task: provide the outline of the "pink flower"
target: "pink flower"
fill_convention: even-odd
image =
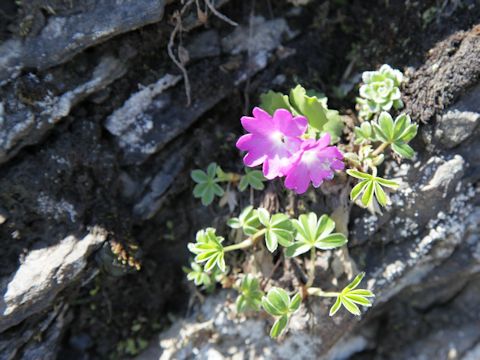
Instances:
[[[316,141],[312,139],[303,141],[299,151],[292,157],[290,166],[285,169],[286,177],[285,182],[285,186],[299,194],[305,193],[311,181],[314,187],[318,187],[323,183],[324,179],[330,180],[333,178],[335,170],[344,170],[343,156],[339,150],[334,146],[328,146],[330,142],[330,136],[327,132],[323,137]]]
[[[286,169],[290,168],[292,155],[299,151],[302,143],[300,136],[304,134],[307,128],[308,122],[306,118],[301,116],[295,117],[287,110],[283,109],[276,110],[273,117],[259,107],[253,108],[253,117],[242,117],[241,120],[242,125],[249,134],[241,136],[236,145],[240,150],[247,151],[244,161],[246,166],[253,167],[263,164],[263,174],[268,179],[286,175]]]

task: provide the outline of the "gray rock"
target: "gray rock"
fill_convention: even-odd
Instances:
[[[0,83],[18,76],[21,70],[25,68],[34,68],[42,70],[65,62],[80,52],[89,47],[102,42],[114,36],[140,27],[148,24],[160,21],[163,15],[165,4],[164,0],[102,0],[94,3],[93,7],[88,8],[83,12],[71,14],[67,16],[56,16],[50,17],[47,24],[37,36],[27,38],[23,41],[19,39],[11,39],[0,45]]]
[[[95,228],[81,240],[73,235],[67,237],[54,246],[33,250],[28,253],[16,272],[11,277],[1,280],[0,286],[2,297],[0,301],[0,332],[18,324],[30,316],[44,310],[49,307],[59,292],[76,280],[85,268],[89,254],[100,246],[106,239],[106,233],[101,229]]]
[[[212,57],[220,55],[221,51],[220,46],[220,38],[218,32],[213,29],[201,33],[195,37],[188,43],[186,47],[190,60],[197,60],[205,58]]]
[[[110,84],[125,73],[126,68],[122,62],[111,57],[104,57],[92,71],[89,80],[80,84],[58,96],[48,91],[40,96],[40,99],[30,99],[26,105],[25,99],[19,97],[18,92],[8,88],[4,89],[5,96],[0,103],[0,164],[15,156],[24,146],[35,144],[60,121],[68,115],[72,107],[88,96]],[[36,82],[41,81],[32,74],[30,77]]]
[[[434,134],[435,140],[439,141],[447,149],[453,148],[471,136],[473,132],[480,120],[480,113],[464,111],[463,112],[457,111],[448,111],[447,113],[441,116],[437,123]]]
[[[261,52],[268,52],[274,50],[282,43],[282,39],[293,36],[285,19],[281,18],[266,20],[261,16],[256,16],[252,18],[251,23],[252,27],[250,31],[250,25],[240,26],[234,30],[231,34],[222,39],[222,45],[223,51],[234,55],[249,51],[252,54],[257,54]]]
[[[447,110],[437,121],[434,132],[434,139],[447,149],[453,148],[470,137],[480,121],[480,85],[477,85],[466,94],[454,105]]]
[[[167,74],[155,83],[145,87],[131,96],[122,107],[118,109],[106,119],[105,126],[110,133],[117,137],[119,145],[127,152],[137,152],[145,154],[151,154],[155,152],[156,148],[155,144],[149,143],[145,143],[144,136],[150,132],[154,126],[154,121],[153,117],[146,114],[150,107],[160,110],[166,108],[170,103],[168,99],[158,99],[153,103],[155,98],[169,88],[178,83],[181,77]]]

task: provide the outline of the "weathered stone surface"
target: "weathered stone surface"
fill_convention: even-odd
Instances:
[[[406,96],[406,107],[413,118],[426,123],[437,115],[441,115],[447,108],[455,103],[467,89],[477,84],[480,78],[480,36],[480,24],[467,31],[461,31],[453,34],[429,51],[429,57],[425,64],[414,74],[405,90]]]
[[[473,135],[480,121],[480,85],[477,85],[461,98],[461,100],[449,108],[437,121],[434,132],[434,141],[439,141],[441,145],[448,149],[455,147]]]
[[[30,251],[15,273],[10,278],[2,279],[0,287],[2,296],[0,300],[0,332],[18,324],[30,316],[46,309],[52,302],[60,291],[77,279],[86,265],[89,254],[100,246],[106,239],[106,233],[100,229],[94,229],[81,240],[72,235],[64,239],[57,245]]]
[[[160,21],[163,15],[165,0],[102,0],[91,3],[81,13],[74,13],[67,16],[56,16],[50,17],[47,24],[38,35],[21,40],[12,38],[0,45],[0,83],[17,76],[25,68],[34,68],[41,70],[60,64],[70,59],[75,55],[89,47],[104,41],[118,34],[133,30],[147,24]]]
[[[24,90],[15,89],[13,85],[4,88],[2,92],[3,97],[0,103],[0,163],[7,161],[18,153],[24,146],[35,144],[60,121],[68,115],[72,107],[88,96],[110,84],[125,73],[127,67],[120,61],[111,57],[104,57],[91,71],[89,80],[85,82],[76,84],[68,84],[73,87],[58,96],[49,91],[39,94],[37,98],[24,98],[33,96],[35,87],[43,88],[40,83],[46,79],[41,80],[34,74],[26,75],[26,80],[32,88]]]
[[[124,106],[110,115],[105,124],[106,128],[117,138],[117,142],[123,150],[125,163],[130,164],[141,164],[151,155],[160,151],[172,140],[188,128],[207,111],[224,99],[239,85],[266,67],[268,59],[272,52],[281,45],[281,41],[293,36],[284,19],[276,19],[267,21],[259,16],[255,23],[256,28],[255,37],[257,50],[251,59],[245,56],[231,69],[225,69],[225,64],[221,64],[217,59],[200,61],[188,68],[189,72],[197,74],[191,81],[191,90],[193,102],[189,108],[185,107],[184,88],[177,86],[165,91],[169,87],[177,83],[179,78],[170,75],[166,75],[153,84],[138,92],[125,102]],[[240,27],[235,29],[223,44],[224,51],[230,54],[237,55],[247,51],[252,42],[248,37],[248,27]],[[126,108],[131,116],[125,117]],[[216,90],[204,92],[206,88]],[[225,71],[218,72],[223,66]]]

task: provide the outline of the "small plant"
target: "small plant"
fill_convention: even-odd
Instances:
[[[359,106],[359,116],[361,119],[368,120],[377,115],[382,111],[390,111],[392,108],[396,110],[400,109],[404,106],[401,97],[400,86],[403,81],[403,74],[398,70],[394,70],[387,64],[381,66],[378,71],[368,71],[363,73],[362,78],[363,84],[359,91],[360,97],[356,99]]]
[[[307,192],[311,183],[315,189],[336,178],[338,185],[351,187],[350,200],[374,213],[390,203],[388,194],[401,186],[398,182],[379,175],[379,167],[387,158],[410,159],[415,155],[409,143],[417,135],[418,127],[407,114],[400,114],[394,119],[388,112],[403,107],[399,88],[403,80],[402,73],[384,64],[378,71],[365,72],[358,101],[361,121],[353,131],[353,141],[343,144],[341,140],[344,129],[342,118],[336,110],[328,109],[326,97],[314,91],[309,91],[298,85],[286,95],[271,91],[261,96],[261,106],[253,108],[253,115],[241,117],[241,124],[247,133],[241,136],[236,143],[237,148],[244,151],[245,174],[227,173],[214,163],[210,164],[206,171],[194,170],[191,175],[195,183],[194,196],[201,199],[204,205],[211,204],[215,196],[221,196],[235,186],[241,192],[250,187],[250,203],[235,217],[230,218],[226,224],[232,229],[225,238],[217,234],[213,227],[197,231],[196,242],[187,246],[195,256],[190,269],[186,269],[188,279],[207,290],[213,288],[215,282],[221,282],[224,287],[233,286],[238,292],[236,312],[264,311],[275,318],[270,334],[274,339],[285,333],[292,314],[298,311],[304,298],[317,296],[335,299],[328,313],[333,316],[343,307],[353,315],[361,315],[360,306],[370,307],[375,294],[370,290],[357,288],[366,274],[361,272],[340,292],[324,290],[316,286],[316,260],[319,252],[340,249],[348,243],[347,234],[335,230],[336,224],[328,214],[319,215],[310,211],[300,211],[295,206],[288,211],[271,213],[264,208],[254,206],[253,190],[262,191],[266,180],[283,177],[285,188],[298,195]],[[275,259],[308,257],[295,263],[305,267],[300,285],[290,285],[288,290],[280,288],[271,278],[274,271],[266,278],[249,273],[243,274],[239,267],[228,269],[229,260],[243,258],[229,254],[236,251],[248,252],[253,248],[257,253],[261,248],[275,255]],[[345,170],[348,176],[336,176]],[[250,169],[261,166],[262,170]],[[221,185],[227,183],[226,191]]]
[[[284,289],[273,287],[275,288],[270,289],[267,295],[262,298],[262,306],[266,312],[275,317],[276,319],[271,329],[270,334],[271,338],[276,338],[282,334],[287,327],[290,316],[298,310],[302,301],[302,297],[298,293],[291,298]]]
[[[241,175],[231,172],[227,173],[222,170],[222,168],[215,163],[210,163],[205,171],[198,169],[191,171],[191,177],[196,183],[193,192],[194,198],[200,198],[203,205],[206,206],[210,205],[213,201],[215,196],[221,197],[225,194],[225,190],[218,183],[238,183],[238,189],[241,193],[249,187],[255,190],[263,190],[264,186],[263,182],[266,180],[260,171],[257,170],[245,169],[245,174]]]
[[[248,310],[254,311],[258,311],[260,310],[264,293],[261,289],[259,281],[257,278],[250,274],[247,274],[241,281],[239,288],[239,295],[236,301],[236,312],[244,312]]]

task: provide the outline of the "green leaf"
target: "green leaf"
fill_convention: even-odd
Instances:
[[[237,308],[237,312],[242,312],[248,310],[258,311],[260,308],[263,295],[264,295],[260,288],[260,284],[258,279],[252,275],[248,273],[242,280],[239,290],[240,294],[237,298],[236,304]]]
[[[377,177],[375,179],[376,183],[377,182],[383,186],[386,187],[390,188],[395,189],[399,187],[399,184],[396,182],[392,180],[388,180],[383,178]]]
[[[331,143],[337,143],[340,139],[341,135],[342,135],[345,124],[342,118],[337,110],[333,110],[327,109],[326,112],[327,122],[323,126],[323,131],[329,133],[331,136]]]
[[[349,170],[346,170],[347,174],[355,178],[361,179],[364,180],[371,180],[372,178],[372,176],[368,174],[355,170],[351,169],[347,169]]]
[[[334,233],[323,238],[315,243],[315,247],[318,249],[323,250],[328,250],[337,248],[342,246],[346,244],[348,240],[347,239],[343,234],[339,233]]]
[[[262,208],[258,208],[257,211],[258,217],[262,225],[266,226],[267,228],[270,222],[270,215],[268,211],[266,209]]]
[[[361,314],[360,310],[356,304],[355,304],[350,300],[347,297],[340,295],[340,299],[342,304],[348,311],[354,315],[358,316]]]
[[[262,306],[268,314],[278,317],[275,322],[270,333],[271,337],[277,337],[285,330],[288,322],[289,316],[299,310],[302,299],[299,293],[290,298],[285,290],[275,287],[270,289],[266,296],[263,296],[262,301]]]
[[[207,168],[207,173],[209,178],[215,178],[217,173],[217,164],[215,163],[210,163],[208,167]]]
[[[301,305],[302,299],[301,295],[298,293],[291,299],[290,306],[290,310],[291,312],[295,312],[299,309],[300,305]]]
[[[283,315],[275,321],[270,332],[270,336],[273,338],[276,338],[282,334],[285,330],[287,326],[288,320],[288,316],[284,315]]]
[[[351,192],[350,195],[350,199],[353,201],[364,191],[369,182],[369,180],[363,180],[353,187]]]
[[[223,272],[227,271],[224,259],[224,250],[222,245],[223,237],[217,236],[215,233],[215,229],[211,228],[206,228],[208,229],[198,231],[196,237],[196,243],[189,243],[188,246],[189,250],[196,255],[195,260],[198,263],[205,263],[205,271],[212,271],[216,266]]]
[[[417,134],[418,130],[418,125],[414,124],[415,125],[411,125],[397,138],[401,141],[407,143],[413,139]]]
[[[351,313],[357,316],[361,314],[360,310],[357,304],[368,307],[372,306],[372,302],[369,298],[374,297],[374,295],[371,291],[364,289],[356,289],[366,274],[362,272],[363,273],[358,274],[352,282],[346,286],[338,296],[334,304],[330,310],[330,316],[334,315],[339,309],[341,304]]]
[[[369,206],[369,205],[372,201],[374,193],[374,182],[372,181],[370,181],[365,188],[364,192],[361,199],[362,204],[366,207]]]
[[[329,314],[329,316],[332,316],[336,314],[340,308],[341,306],[341,300],[339,295],[336,299],[335,303],[333,305],[330,309]]]
[[[365,272],[362,272],[358,274],[351,283],[349,283],[345,289],[352,290],[356,288],[360,283],[363,279],[365,275]]]
[[[321,101],[317,98],[308,96],[305,89],[301,85],[297,85],[295,88],[290,91],[289,98],[290,102],[300,115],[301,114],[308,118],[308,124],[319,131],[322,131],[323,127],[327,122],[326,111]]]
[[[361,305],[368,307],[372,306],[372,304],[369,300],[362,296],[357,295],[350,293],[346,294],[343,296],[352,302]]]
[[[397,139],[401,136],[407,127],[411,122],[409,116],[405,114],[401,114],[395,119],[394,130],[394,138]]]
[[[376,123],[372,122],[372,124],[374,131],[375,137],[379,140],[383,142],[389,142],[389,139],[387,134],[385,134],[381,127]]]
[[[293,113],[293,109],[290,104],[288,96],[281,93],[270,90],[266,93],[260,95],[260,103],[259,107],[266,111],[272,116],[277,109],[286,109]]]
[[[392,150],[399,155],[404,158],[410,159],[414,156],[415,152],[408,144],[402,143],[396,143],[392,144]]]
[[[257,170],[251,170],[246,168],[245,171],[245,175],[241,177],[241,179],[238,186],[239,191],[243,191],[249,186],[254,189],[257,190],[263,190],[265,186],[264,186],[263,182],[266,181],[266,180],[261,171]]]
[[[265,221],[266,230],[265,237],[267,247],[270,252],[274,252],[277,248],[279,244],[285,247],[289,247],[292,243],[293,237],[293,230],[291,222],[287,215],[279,213],[280,214],[274,214],[269,221]],[[263,213],[264,220],[266,219],[265,215],[267,214]]]
[[[372,297],[376,296],[369,290],[363,289],[355,289],[350,291],[349,290],[349,294],[362,296],[365,297]]]
[[[198,169],[191,171],[191,177],[195,182],[200,183],[205,182],[209,179],[208,178],[207,174],[203,171],[199,169]]]
[[[220,197],[224,195],[224,189],[217,184],[219,180],[217,177],[217,172],[222,170],[215,163],[211,163],[207,168],[207,172],[198,169],[191,171],[191,178],[197,183],[193,190],[193,194],[195,198],[200,198],[203,205],[207,206],[212,203],[215,196]]]
[[[328,250],[342,246],[347,242],[346,237],[342,234],[339,233],[331,234],[335,227],[334,221],[326,215],[322,215],[318,221],[315,213],[311,212],[312,213],[300,215],[298,219],[291,222],[297,231],[294,244],[287,248],[286,255],[289,257],[293,257],[307,252],[314,247],[323,250]]]
[[[305,253],[309,251],[313,247],[311,244],[307,244],[299,242],[296,242],[291,245],[286,249],[286,253],[285,253],[287,257],[295,257]]]
[[[386,112],[382,112],[379,116],[378,123],[381,129],[383,134],[385,134],[388,141],[393,141],[394,137],[394,123],[392,118],[390,114]]]
[[[239,219],[239,218],[234,217],[236,218],[232,218],[227,221],[227,225],[232,228],[234,229],[238,229],[242,227],[242,225]]]
[[[320,218],[318,222],[317,231],[317,237],[320,236],[326,236],[332,232],[335,228],[335,222],[328,216],[324,214]]]
[[[382,188],[377,181],[374,183],[375,189],[374,188],[375,194],[375,196],[377,200],[380,205],[385,207],[388,201],[388,200],[387,196]]]
[[[267,295],[262,298],[262,305],[266,311],[270,314],[274,316],[280,316],[289,313],[289,308],[290,300],[288,295],[286,291],[280,288],[274,287],[270,289]]]

